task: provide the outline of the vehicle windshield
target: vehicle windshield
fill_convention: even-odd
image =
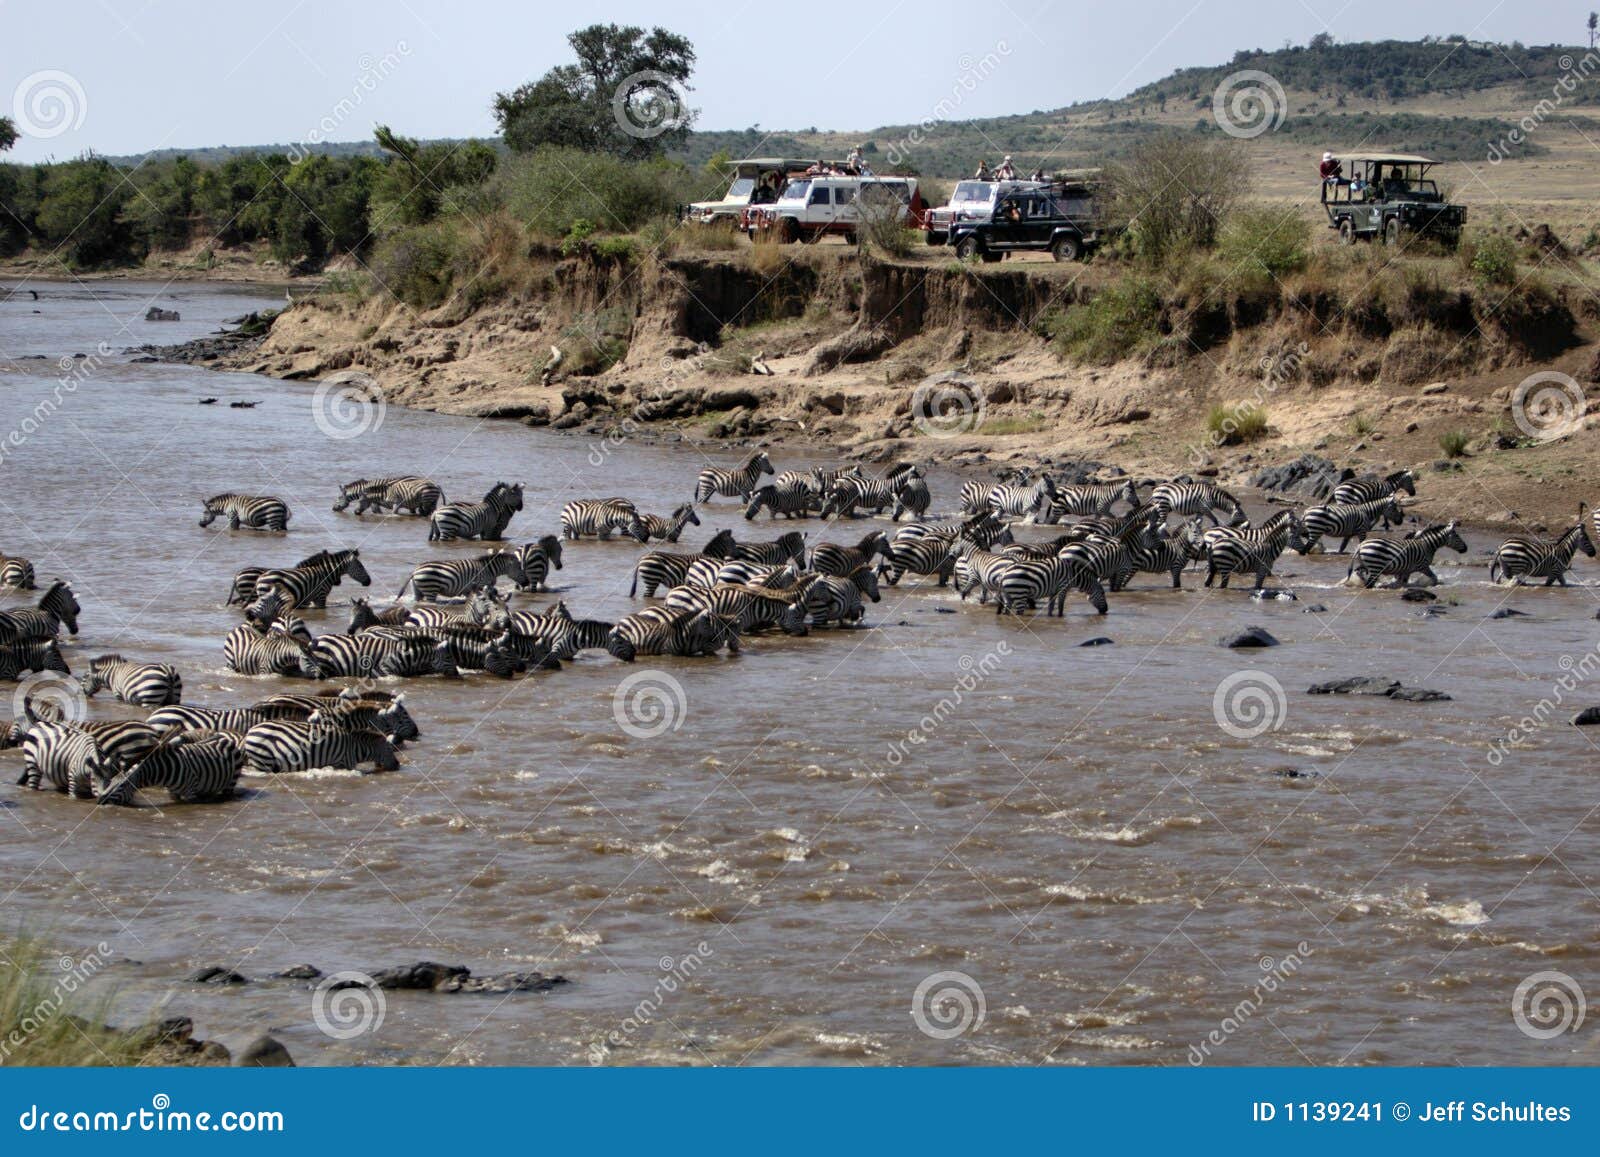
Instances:
[[[963,181],[958,183],[951,197],[951,204],[978,202],[988,202],[994,194],[994,186],[991,182],[975,181]]]
[[[756,183],[754,178],[741,177],[733,181],[726,195],[724,200],[747,200],[755,188]]]
[[[781,192],[780,200],[786,201],[805,200],[808,196],[811,185],[809,180],[790,181]]]

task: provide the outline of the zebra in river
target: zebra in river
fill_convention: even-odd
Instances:
[[[514,650],[513,641],[508,632],[494,632],[462,619],[426,627],[378,627],[365,632],[355,638],[390,638],[400,641],[420,640],[427,643],[438,642],[444,645],[450,662],[457,670],[478,670],[504,678],[523,671],[526,665]],[[338,636],[348,641],[351,636]]]
[[[1231,575],[1237,571],[1255,571],[1255,589],[1260,589],[1284,549],[1304,551],[1306,547],[1303,524],[1293,511],[1283,510],[1278,512],[1259,527],[1246,529],[1216,528],[1206,531],[1203,541],[1207,544],[1208,573],[1204,585],[1211,588],[1220,575],[1222,588],[1226,589]]]
[[[455,678],[460,672],[451,657],[451,649],[447,643],[431,635],[404,637],[390,633],[396,628],[386,628],[382,634],[373,629],[352,636],[330,634],[319,636],[311,650],[311,656],[324,677],[417,677],[437,674]]]
[[[868,510],[874,515],[879,515],[895,501],[894,480],[889,477],[871,478],[865,476],[856,468],[837,477],[822,506],[821,517],[857,517],[858,508]]]
[[[1135,544],[1132,555],[1136,573],[1170,574],[1173,589],[1182,589],[1181,573],[1192,562],[1204,557],[1194,533],[1200,524],[1198,516],[1191,524],[1169,533],[1157,531],[1154,542]]]
[[[233,798],[245,761],[245,754],[237,739],[226,734],[186,742],[182,737],[160,745],[142,760],[103,789],[97,802],[102,805],[132,805],[139,791],[165,787],[174,803],[220,802]]]
[[[675,545],[686,525],[701,525],[692,503],[678,506],[670,516],[665,517],[646,513],[637,513],[627,526],[628,533],[641,543],[647,543],[655,538]]]
[[[560,513],[560,526],[563,539],[575,540],[585,536],[594,536],[607,541],[613,532],[629,530],[638,514],[634,504],[626,498],[612,497],[592,499],[575,499],[564,505]]]
[[[1107,614],[1108,604],[1103,585],[1083,558],[1065,552],[1052,558],[1012,558],[1012,564],[998,575],[994,590],[998,612],[1019,615],[1025,610],[1036,609],[1040,602],[1045,603],[1046,616],[1064,616],[1065,600],[1070,591],[1080,591],[1086,596],[1099,614]]]
[[[963,602],[974,589],[978,589],[980,606],[987,603],[991,594],[998,596],[1000,581],[1005,571],[1018,560],[1011,555],[981,549],[969,540],[958,540],[953,572],[954,584]],[[1003,605],[997,603],[997,610],[1004,610]]]
[[[354,770],[370,763],[376,771],[394,771],[399,765],[396,749],[384,736],[376,732],[345,729],[297,721],[278,720],[258,724],[244,735],[244,756],[250,771],[266,774],[293,772],[325,767]]]
[[[121,701],[141,706],[158,707],[182,702],[182,681],[180,673],[172,665],[155,663],[137,663],[124,660],[120,654],[109,653],[91,659],[88,672],[81,677],[80,684],[85,694],[91,698],[101,689],[108,689]]]
[[[760,476],[774,474],[774,469],[765,451],[757,451],[746,460],[743,465],[735,469],[711,466],[705,467],[698,476],[694,501],[698,503],[704,503],[714,496],[736,497],[743,501],[748,502]]]
[[[789,520],[795,517],[807,518],[817,506],[817,497],[805,476],[786,472],[773,482],[757,488],[753,491],[744,515],[747,520],[753,520],[764,507],[772,518],[782,515]]]
[[[369,690],[358,693],[352,689],[332,689],[313,695],[282,693],[261,701],[246,710],[262,716],[249,725],[271,719],[309,721],[316,715],[324,725],[380,731],[398,748],[405,742],[420,738],[421,732],[405,706],[405,695]]]
[[[989,510],[988,496],[995,485],[977,480],[969,480],[960,487],[958,502],[960,512],[967,515],[980,515]],[[1004,467],[996,472],[997,483],[1027,486],[1032,480],[1031,467]]]
[[[650,551],[641,556],[635,563],[629,597],[636,597],[640,585],[644,587],[644,597],[654,597],[658,588],[669,589],[683,584],[691,567],[702,560],[729,561],[733,553],[733,537],[730,531],[722,531],[701,553],[688,554],[663,551]]]
[[[35,575],[33,565],[29,559],[6,555],[0,552],[0,587],[7,587],[22,590],[35,590]]]
[[[77,634],[78,618],[81,608],[74,595],[70,584],[58,579],[42,595],[36,608],[0,612],[0,644],[46,640],[56,638],[64,625],[72,636]]]
[[[1095,574],[1096,578],[1115,592],[1124,589],[1134,574],[1138,572],[1141,553],[1152,552],[1159,548],[1162,539],[1156,529],[1160,517],[1152,511],[1136,509],[1105,533],[1094,533],[1063,548],[1059,555],[1081,560]]]
[[[332,507],[333,511],[340,512],[348,508],[352,502],[359,500],[355,514],[359,516],[369,510],[429,517],[444,500],[443,491],[436,482],[423,476],[403,475],[368,480],[364,479],[342,485],[340,498]]]
[[[796,530],[782,534],[772,541],[734,544],[732,558],[771,565],[780,565],[791,560],[798,566],[804,566],[806,555],[803,535]]]
[[[981,537],[975,538],[941,531],[907,536],[904,532],[922,527],[914,524],[906,527],[891,540],[889,555],[878,569],[884,581],[894,587],[904,575],[937,576],[937,584],[942,587],[951,580],[959,550],[958,543],[966,539],[985,549],[988,545],[1001,545],[1000,540],[995,539],[986,544]],[[1011,542],[1008,530],[1005,543]]]
[[[1456,521],[1445,524],[1434,524],[1401,540],[1374,538],[1362,543],[1355,552],[1346,580],[1357,578],[1369,589],[1383,576],[1395,576],[1397,586],[1406,586],[1412,573],[1421,572],[1435,585],[1439,581],[1431,566],[1435,553],[1444,546],[1465,554],[1468,548],[1458,531]]]
[[[1363,543],[1368,535],[1381,522],[1385,529],[1403,524],[1404,513],[1394,494],[1371,501],[1349,504],[1326,504],[1307,509],[1302,518],[1306,530],[1307,548],[1314,547],[1323,536],[1341,538],[1337,553],[1344,553],[1351,538]]]
[[[373,627],[411,627],[428,628],[460,622],[495,630],[503,630],[509,622],[509,612],[504,598],[495,588],[481,586],[470,589],[464,604],[446,607],[435,604],[420,604],[407,608],[400,604],[389,610],[406,610],[405,614],[398,618],[387,611],[380,617],[367,608],[365,613],[354,615],[346,634],[354,634]]]
[[[256,707],[214,709],[179,704],[160,708],[147,717],[147,724],[158,731],[174,730],[191,731],[197,730],[224,731],[242,735],[254,725],[279,716]]]
[[[204,529],[219,517],[227,517],[230,531],[243,527],[256,530],[285,532],[291,516],[288,506],[282,499],[269,496],[253,496],[227,492],[203,500],[203,513],[198,525]]]
[[[1496,550],[1490,569],[1491,582],[1509,580],[1514,585],[1523,585],[1527,579],[1544,578],[1546,587],[1553,584],[1566,585],[1565,573],[1570,568],[1574,554],[1579,550],[1589,557],[1596,557],[1596,548],[1587,528],[1581,507],[1578,522],[1554,541],[1528,537],[1511,537]]]
[[[625,662],[633,662],[638,655],[712,656],[725,644],[732,653],[740,650],[737,634],[731,623],[703,610],[685,610],[663,607],[651,607],[618,619],[610,633],[607,648],[613,656]]]
[[[690,566],[681,585],[708,589],[718,583],[730,583],[771,587],[787,586],[795,581],[801,570],[791,561],[780,565],[759,563],[743,560],[701,559]]]
[[[520,591],[548,590],[549,571],[562,569],[562,540],[554,535],[544,535],[536,542],[525,544],[517,549],[518,558],[523,570],[524,579],[516,588]]]
[[[229,669],[244,675],[260,675],[271,674],[316,679],[321,677],[320,669],[310,654],[308,645],[293,638],[275,624],[272,630],[263,632],[247,622],[236,627],[225,638],[223,650],[224,660]]]
[[[1135,484],[1130,478],[1119,483],[1063,485],[1058,488],[1042,521],[1054,523],[1069,515],[1086,515],[1097,516],[1110,514],[1118,501],[1126,501],[1133,510],[1141,505]]]
[[[99,747],[119,768],[126,768],[144,757],[160,739],[160,730],[146,721],[119,720],[71,723],[66,720],[59,705],[47,700],[35,703],[31,697],[24,701],[22,712],[0,736],[0,748],[20,747],[33,726],[42,721],[59,724],[85,732],[92,736]]]
[[[475,587],[484,586],[493,587],[501,577],[509,577],[515,587],[521,588],[527,581],[518,550],[513,549],[491,551],[473,558],[437,559],[421,563],[405,581],[395,597],[401,597],[409,585],[416,601],[427,602],[463,596]]]
[[[429,541],[444,541],[477,538],[487,541],[503,540],[505,530],[514,513],[523,509],[523,485],[497,482],[478,503],[450,503],[437,508],[430,517]]]
[[[51,671],[70,676],[71,672],[54,639],[22,642],[0,645],[0,681],[19,681],[27,673]]]
[[[352,600],[352,618],[346,629],[346,634],[354,635],[370,627],[379,626],[402,626],[407,624],[416,609],[406,604],[397,603],[380,611],[374,611],[367,599],[358,597]]]
[[[708,588],[684,586],[669,591],[664,605],[674,609],[704,612],[716,618],[731,622],[736,633],[745,635],[774,625],[790,635],[801,636],[807,634],[806,620],[805,587],[800,585],[777,589],[733,583],[717,583]]]
[[[810,568],[824,574],[848,575],[860,567],[868,565],[877,557],[887,558],[890,553],[890,543],[886,534],[879,529],[867,533],[854,547],[830,543],[820,543],[811,551]]]
[[[122,769],[102,747],[92,733],[66,723],[44,720],[30,715],[27,731],[21,741],[24,758],[24,769],[16,784],[36,790],[50,789],[82,799],[93,799]]]
[[[862,595],[866,592],[874,603],[880,600],[875,576],[871,570],[864,568],[855,574],[846,576],[818,575],[805,588],[805,610],[812,626],[825,626],[831,622],[841,625],[859,623],[866,613]],[[867,583],[868,591],[863,589],[862,580]]]
[[[1401,491],[1412,497],[1416,496],[1415,474],[1409,469],[1403,469],[1382,477],[1370,475],[1344,481],[1337,485],[1328,499],[1328,503],[1347,505],[1368,502],[1397,495]]]
[[[1163,519],[1172,514],[1183,516],[1197,515],[1210,519],[1212,526],[1222,525],[1215,512],[1220,510],[1229,515],[1229,525],[1238,526],[1245,524],[1246,517],[1241,505],[1234,496],[1221,487],[1209,482],[1181,481],[1169,481],[1156,486],[1150,495],[1149,504],[1161,513]]]
[[[986,497],[988,509],[998,517],[1025,517],[1036,522],[1044,520],[1045,514],[1053,505],[1058,495],[1058,489],[1050,474],[1043,474],[1031,485],[1016,483],[1001,483],[991,488]]]
[[[513,612],[508,626],[514,640],[532,640],[548,647],[550,656],[559,661],[572,660],[581,650],[607,650],[615,624],[603,621],[573,619],[563,604],[559,604],[551,613],[541,615],[525,611]]]
[[[891,473],[890,478],[895,500],[891,520],[897,522],[902,514],[910,513],[915,519],[923,518],[931,505],[931,494],[923,472],[920,468],[908,467],[898,474]]]
[[[281,592],[283,606],[295,608],[325,608],[329,593],[347,576],[361,585],[370,587],[371,579],[355,548],[336,551],[321,551],[291,568],[262,570],[256,577],[254,587],[255,603],[244,611],[248,618],[264,617],[265,608],[258,605],[274,589]],[[235,579],[236,588],[245,572]]]

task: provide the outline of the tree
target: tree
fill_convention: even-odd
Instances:
[[[1600,35],[1600,12],[1591,11],[1587,20],[1587,28],[1591,50],[1596,47],[1597,39]]]
[[[578,62],[554,67],[538,80],[495,97],[493,108],[505,142],[513,151],[528,152],[546,145],[571,147],[633,159],[655,157],[686,140],[696,114],[682,103],[697,56],[688,39],[656,26],[648,32],[638,26],[596,25],[573,32],[568,38]]]
[[[1126,226],[1138,257],[1155,268],[1190,250],[1211,248],[1231,210],[1250,191],[1247,171],[1237,142],[1194,134],[1162,133],[1138,142],[1122,161],[1106,166],[1105,177],[1110,190],[1109,215],[1112,222]]]
[[[18,138],[18,133],[12,120],[8,117],[0,116],[0,152],[8,150],[13,146]]]
[[[1331,32],[1323,31],[1312,36],[1308,45],[1310,49],[1316,51],[1331,48],[1335,42]]]
[[[440,143],[421,145],[417,140],[397,135],[386,125],[375,125],[374,136],[389,158],[372,190],[372,199],[378,210],[373,216],[374,230],[427,223],[455,206],[451,188],[480,186],[495,170],[497,159],[495,150],[479,141],[468,141],[458,145]]]

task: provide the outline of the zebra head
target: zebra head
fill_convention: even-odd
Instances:
[[[105,667],[109,664],[122,661],[120,654],[111,653],[91,659],[89,670],[79,678],[80,686],[86,696],[92,698],[101,690],[110,687],[109,679]]]
[[[493,639],[486,650],[483,669],[486,673],[506,678],[525,671],[527,664],[517,653],[512,635],[509,631],[504,631]]]
[[[367,480],[363,479],[354,482],[341,485],[340,490],[340,495],[331,508],[335,512],[341,512],[348,508],[351,503],[360,497],[367,484]]]
[[[881,530],[875,530],[864,536],[857,546],[857,551],[866,559],[870,560],[875,556],[880,555],[886,559],[891,553],[891,546],[888,536]]]
[[[631,663],[635,661],[636,655],[636,648],[613,627],[612,631],[607,634],[605,649],[614,657],[621,661]]]
[[[348,577],[364,586],[370,586],[372,581],[370,575],[360,559],[358,550],[350,550],[348,558],[339,569],[336,580],[340,577]]]
[[[213,521],[223,513],[222,504],[224,496],[203,500],[203,512],[198,524],[202,528],[208,527]]]
[[[431,672],[449,678],[458,678],[460,674],[459,670],[454,660],[451,648],[447,640],[437,640],[431,651]]]
[[[352,600],[352,618],[346,629],[346,635],[355,635],[367,628],[379,625],[380,621],[377,615],[373,612],[367,599],[363,597],[357,597]]]
[[[560,538],[555,535],[546,535],[539,539],[536,545],[538,551],[546,557],[553,568],[557,570],[562,569],[562,546]]]
[[[796,637],[805,637],[809,632],[804,594],[802,592],[798,597],[787,603],[780,612],[777,621],[778,626],[785,634]]]
[[[78,628],[78,615],[81,611],[81,607],[75,597],[70,584],[58,578],[39,600],[38,608],[52,614],[66,626],[69,633],[75,635]]]
[[[628,520],[625,530],[628,535],[641,543],[647,543],[650,538],[650,531],[637,510],[630,510],[628,514]]]
[[[849,576],[860,592],[872,602],[877,603],[881,601],[880,589],[876,573],[871,567],[864,565],[853,570]]]
[[[377,715],[377,721],[386,733],[391,744],[397,747],[405,742],[421,738],[420,730],[404,705],[404,694],[395,696]]]
[[[759,451],[752,456],[747,465],[754,468],[758,475],[774,475],[775,471],[766,451]]]
[[[1409,469],[1403,469],[1388,476],[1386,480],[1398,491],[1402,490],[1412,497],[1416,496],[1416,486],[1414,472]]]
[[[1309,536],[1304,523],[1295,511],[1289,510],[1284,512],[1287,516],[1287,530],[1286,549],[1298,552],[1305,556],[1311,549]]]
[[[1390,495],[1380,509],[1379,514],[1385,529],[1403,525],[1405,517],[1404,510],[1400,504],[1397,495]]]
[[[804,535],[797,531],[790,531],[779,536],[776,542],[782,550],[786,558],[803,568],[806,558]]]
[[[671,521],[680,531],[684,525],[701,525],[701,521],[695,511],[693,503],[684,503],[674,510],[671,517]]]
[[[1134,480],[1130,478],[1124,481],[1117,493],[1117,499],[1127,501],[1132,509],[1138,509],[1142,504]]]
[[[476,586],[469,592],[466,608],[466,618],[475,624],[491,630],[505,630],[509,625],[510,619],[509,610],[505,601],[494,588],[486,586]]]
[[[246,619],[259,630],[264,631],[277,619],[291,609],[292,604],[281,587],[273,586],[247,607],[244,612]]]
[[[729,528],[720,531],[706,544],[701,553],[713,558],[724,559],[732,559],[736,545],[733,533]]]
[[[1452,520],[1443,528],[1442,545],[1464,554],[1468,552],[1468,547],[1464,539],[1458,531],[1458,521]]]
[[[744,516],[747,521],[755,518],[763,506],[775,504],[776,496],[776,487],[770,483],[754,490],[745,511]]]

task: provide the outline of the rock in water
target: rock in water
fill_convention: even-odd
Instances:
[[[1309,606],[1303,609],[1301,613],[1308,614],[1315,614],[1326,613],[1327,609],[1324,604],[1317,603]]]
[[[1100,646],[1113,645],[1113,640],[1107,637],[1095,637],[1082,642],[1077,646],[1084,647],[1096,647]]]
[[[1453,698],[1447,693],[1431,689],[1401,686],[1390,693],[1390,699],[1418,702],[1449,701]]]
[[[1498,608],[1486,617],[1491,620],[1498,620],[1516,617],[1529,617],[1528,613],[1512,608]]]
[[[1583,710],[1572,717],[1571,724],[1579,726],[1584,726],[1600,724],[1600,707],[1591,707]]]
[[[1293,591],[1286,589],[1262,588],[1253,592],[1251,598],[1256,601],[1297,601],[1297,597]]]
[[[1220,640],[1220,645],[1231,649],[1272,647],[1278,645],[1279,641],[1264,629],[1258,626],[1250,626],[1231,635],[1225,636]]]
[[[219,966],[213,966],[198,970],[190,975],[187,979],[193,983],[225,985],[240,985],[250,983],[247,978],[235,971]]]
[[[1412,602],[1434,602],[1438,597],[1433,593],[1423,588],[1415,587],[1408,587],[1400,596],[1403,601]]]
[[[1355,677],[1346,679],[1327,682],[1314,685],[1307,690],[1311,694],[1347,694],[1387,696],[1403,685],[1397,680],[1390,680],[1377,677]]]
[[[171,321],[175,322],[181,320],[178,311],[163,309],[152,305],[146,312],[144,320],[149,321]]]
[[[289,1052],[283,1044],[271,1036],[263,1035],[255,1039],[240,1052],[235,1060],[235,1065],[239,1067],[296,1067]]]

